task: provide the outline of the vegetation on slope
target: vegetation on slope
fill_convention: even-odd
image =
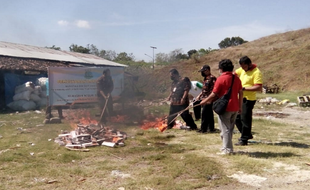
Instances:
[[[168,94],[170,85],[169,72],[170,68],[177,68],[180,72],[182,76],[187,76],[192,80],[201,80],[202,78],[198,72],[197,72],[202,65],[207,64],[211,66],[211,71],[215,76],[219,76],[218,69],[218,62],[222,59],[228,58],[232,60],[235,66],[235,69],[239,68],[238,60],[243,56],[247,55],[251,58],[252,62],[257,64],[263,74],[264,85],[270,86],[276,84],[284,91],[289,91],[310,92],[310,28],[292,31],[272,35],[234,47],[231,47],[212,52],[202,57],[178,62],[167,66],[157,67],[153,70],[146,71],[138,73],[140,77],[139,83],[136,85],[152,97],[164,97]]]

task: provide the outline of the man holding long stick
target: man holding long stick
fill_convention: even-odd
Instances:
[[[189,100],[188,93],[191,87],[191,83],[189,79],[186,77],[183,78],[185,79],[181,79],[179,72],[175,69],[171,69],[170,72],[170,77],[173,82],[172,83],[171,88],[171,92],[168,98],[171,101],[169,114],[167,123],[168,125],[167,129],[171,129],[174,126],[175,122],[174,123],[175,117],[179,116],[174,114],[177,113],[183,110],[184,110],[181,114],[180,112],[181,118],[185,121],[187,126],[189,126],[191,130],[197,130],[197,126],[194,121],[188,110],[185,110],[189,105]]]
[[[214,117],[213,108],[212,110],[213,103],[200,106],[201,101],[206,98],[210,95],[212,91],[217,78],[213,75],[211,74],[211,70],[209,65],[204,65],[199,71],[204,78],[203,83],[202,92],[197,96],[193,105],[200,105],[192,109],[194,109],[194,111],[196,119],[201,117],[201,129],[196,132],[202,133],[213,132],[215,132],[216,131],[214,125]],[[202,108],[202,113],[201,110],[201,106]]]
[[[97,94],[99,103],[100,111],[101,109],[101,114],[99,123],[105,124],[107,121],[108,114],[110,117],[113,111],[113,105],[111,93],[112,92],[114,88],[114,84],[112,79],[111,74],[109,69],[105,69],[103,72],[102,76],[100,76],[97,80]]]

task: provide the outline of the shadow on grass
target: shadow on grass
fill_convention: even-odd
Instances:
[[[274,152],[246,152],[238,151],[240,152],[235,152],[235,155],[248,155],[249,157],[262,158],[273,158],[282,157],[280,158],[287,157],[294,157],[299,155],[293,153],[287,152],[280,153]]]
[[[295,142],[281,142],[277,143],[271,143],[267,145],[282,146],[288,146],[296,148],[309,148],[309,145],[307,144]]]
[[[289,142],[279,142],[275,143],[271,142],[263,142],[249,141],[249,143],[256,144],[265,144],[275,146],[284,146],[298,148],[309,148],[309,145],[304,143],[292,142],[293,141]]]

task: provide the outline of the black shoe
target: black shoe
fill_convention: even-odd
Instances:
[[[214,129],[207,132],[211,133],[215,133],[220,132],[218,130]]]
[[[247,146],[248,144],[248,142],[246,141],[240,141],[234,145],[239,146]]]
[[[248,141],[250,139],[253,139],[253,137],[252,135],[249,139],[248,137]],[[242,139],[240,138],[238,138],[238,141],[242,141]]]
[[[170,126],[167,126],[167,129],[172,129],[174,127]]]
[[[197,133],[203,133],[203,134],[208,132],[204,130],[198,130]]]
[[[192,131],[197,131],[199,129],[197,128],[190,128],[185,130]]]

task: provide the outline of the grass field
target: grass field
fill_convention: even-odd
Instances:
[[[254,138],[249,146],[234,147],[236,153],[232,155],[216,155],[221,146],[221,140],[218,133],[204,134],[199,134],[194,131],[188,131],[176,129],[167,130],[162,133],[155,129],[141,130],[138,124],[112,124],[110,126],[127,133],[128,137],[125,141],[125,146],[113,148],[102,146],[92,147],[89,152],[82,152],[70,151],[54,142],[54,138],[64,130],[72,130],[70,123],[65,120],[60,124],[42,124],[45,114],[33,111],[19,113],[0,114],[0,189],[106,189],[110,190],[124,189],[128,190],[147,189],[161,190],[213,189],[258,189],[239,182],[235,178],[228,177],[241,171],[249,175],[253,174],[266,177],[287,175],[291,172],[282,168],[274,172],[275,163],[279,163],[296,166],[304,170],[308,170],[306,163],[310,163],[309,136],[310,128],[302,129],[297,127],[260,118],[255,118],[253,122],[253,130]],[[167,105],[152,107],[151,112],[162,112],[167,110]],[[233,137],[234,143],[241,136],[236,132]]]

